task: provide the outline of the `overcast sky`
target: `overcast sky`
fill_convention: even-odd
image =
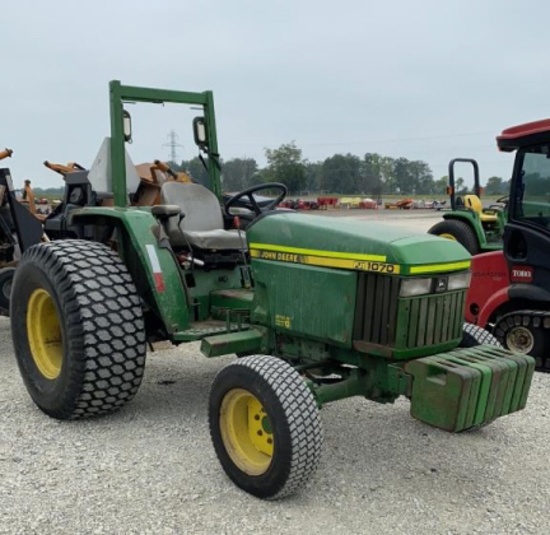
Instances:
[[[497,152],[494,136],[505,127],[550,116],[548,93],[550,86],[548,3],[541,0],[340,0],[336,1],[312,0],[110,0],[20,0],[2,3],[0,14],[2,40],[0,145],[14,149],[14,156],[8,161],[16,186],[29,177],[35,186],[61,186],[62,180],[41,165],[45,159],[62,163],[74,160],[89,167],[109,129],[108,82],[116,78],[125,84],[193,91],[214,90],[219,144],[222,158],[252,156],[264,165],[264,147],[274,148],[294,140],[309,161],[318,161],[337,153],[364,155],[366,151],[427,161],[437,178],[445,174],[448,160],[456,156],[478,158],[484,179],[494,174],[507,179],[511,170],[511,156]],[[169,158],[168,135],[172,129],[179,135],[178,157],[188,159],[198,154],[190,136],[193,112],[178,106],[132,105],[135,143],[128,150],[135,163]]]

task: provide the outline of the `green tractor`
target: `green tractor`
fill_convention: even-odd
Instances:
[[[213,382],[209,397],[209,425],[214,448],[225,473],[242,489],[260,498],[279,498],[297,492],[309,479],[320,459],[323,434],[319,410],[325,404],[357,395],[381,403],[393,403],[400,395],[410,399],[412,417],[452,433],[477,427],[525,407],[534,368],[534,359],[483,342],[492,338],[484,330],[470,325],[464,333],[464,306],[469,279],[470,255],[456,243],[425,234],[417,236],[355,220],[334,219],[272,209],[287,190],[281,185],[267,185],[268,190],[280,189],[271,206],[259,206],[253,189],[236,194],[222,206],[212,92],[192,93],[125,86],[114,80],[110,85],[111,111],[110,162],[103,162],[109,173],[100,180],[92,168],[88,190],[104,185],[109,191],[93,191],[92,199],[106,198],[112,191],[114,206],[67,206],[66,222],[57,226],[71,234],[26,249],[14,277],[10,317],[16,357],[26,388],[39,409],[55,419],[68,420],[105,414],[119,409],[136,395],[143,377],[147,343],[166,339],[174,344],[198,342],[205,358],[236,354],[236,360],[222,369]],[[131,138],[130,119],[122,102],[179,102],[202,107],[203,115],[193,120],[195,140],[207,157],[211,180],[210,189],[199,184],[165,183],[161,189],[162,205],[132,208],[124,145]],[[243,198],[252,215],[246,231],[231,227],[233,205],[242,210]]]
[[[502,249],[502,243],[505,221],[504,207],[497,203],[487,208],[482,207],[481,195],[482,189],[480,185],[479,167],[475,159],[455,158],[449,164],[449,183],[447,190],[450,197],[451,211],[443,214],[444,220],[430,228],[428,233],[457,241],[466,248],[471,255]],[[461,197],[456,194],[455,181],[455,167],[456,163],[466,163],[472,165],[474,173],[474,193],[465,195]]]

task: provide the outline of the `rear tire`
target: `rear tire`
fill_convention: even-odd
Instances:
[[[428,233],[457,241],[464,247],[466,248],[471,255],[477,255],[480,251],[480,247],[476,233],[474,231],[470,225],[464,221],[456,219],[448,219],[438,223],[429,229]]]
[[[480,345],[492,345],[500,347],[503,347],[499,340],[488,331],[481,327],[474,324],[464,322],[463,327],[463,337],[459,347],[466,348],[474,347]]]
[[[13,284],[13,294],[18,296],[12,301],[10,310],[12,335],[18,365],[28,392],[38,407],[49,416],[62,420],[80,418],[113,412],[132,399],[138,390],[143,376],[146,351],[144,324],[140,300],[129,273],[118,256],[102,244],[78,240],[66,240],[36,245],[26,251],[17,269]]]
[[[318,465],[321,453],[323,438],[318,408],[313,395],[299,374],[287,362],[271,356],[256,355],[242,358],[222,370],[215,379],[211,389],[209,404],[209,420],[211,436],[216,453],[224,470],[233,482],[242,489],[260,498],[277,499],[294,493],[304,486]]]
[[[0,315],[9,315],[9,311],[11,294],[11,290],[15,271],[15,267],[6,267],[1,269],[0,270]]]

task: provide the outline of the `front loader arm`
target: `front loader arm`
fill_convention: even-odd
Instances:
[[[2,151],[0,151],[0,160],[4,159],[11,156],[13,154],[13,150],[7,148]]]

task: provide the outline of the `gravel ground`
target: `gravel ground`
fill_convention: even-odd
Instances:
[[[7,319],[0,319],[0,373],[3,378],[0,401],[0,533],[40,534],[57,533],[159,534],[190,533],[420,533],[549,533],[550,476],[548,445],[550,434],[550,375],[536,375],[528,409],[498,420],[482,430],[454,436],[414,421],[409,415],[407,400],[387,407],[356,398],[327,406],[322,412],[325,435],[324,455],[319,469],[303,493],[279,502],[263,502],[240,491],[225,477],[211,446],[207,423],[207,392],[215,374],[230,358],[207,360],[199,354],[196,343],[177,349],[162,349],[150,354],[144,382],[135,400],[116,414],[91,421],[61,423],[44,416],[32,403],[23,386],[13,356]]]

